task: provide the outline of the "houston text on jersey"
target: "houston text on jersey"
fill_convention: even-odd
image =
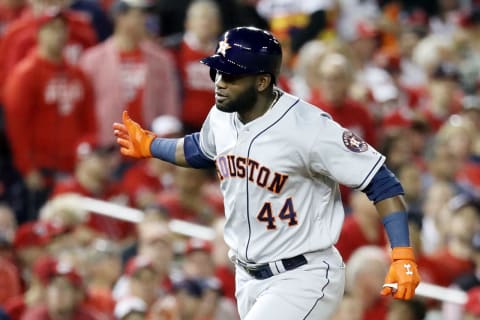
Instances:
[[[225,178],[248,178],[250,182],[255,182],[259,187],[268,189],[270,191],[277,194],[281,192],[288,178],[288,175],[276,172],[274,172],[253,159],[232,155],[221,155],[216,160],[217,174],[222,182]]]

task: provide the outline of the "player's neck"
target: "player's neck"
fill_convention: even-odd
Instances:
[[[276,90],[272,90],[267,94],[263,95],[259,95],[256,104],[249,110],[244,112],[238,113],[239,118],[241,122],[245,124],[254,120],[260,117],[273,108],[275,104],[280,96],[280,92]]]

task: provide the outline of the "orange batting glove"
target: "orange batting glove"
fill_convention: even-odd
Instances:
[[[113,123],[114,133],[117,138],[117,143],[121,146],[120,151],[123,155],[135,158],[147,158],[152,157],[150,146],[152,142],[157,136],[152,132],[144,129],[136,122],[130,118],[127,111],[123,111],[122,118],[123,123]]]
[[[409,300],[414,296],[416,288],[420,282],[420,278],[415,260],[414,252],[412,247],[396,247],[392,249],[391,257],[393,261],[385,279],[385,283],[381,292],[383,296],[392,295],[396,299]]]

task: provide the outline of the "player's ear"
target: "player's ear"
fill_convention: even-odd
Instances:
[[[260,93],[261,92],[265,91],[269,87],[273,80],[271,75],[269,74],[261,74],[256,77],[256,83],[257,89]]]

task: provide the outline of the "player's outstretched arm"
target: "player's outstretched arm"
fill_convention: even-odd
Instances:
[[[198,140],[199,133],[188,135],[183,138],[173,139],[159,138],[154,133],[143,128],[129,117],[127,111],[124,111],[122,117],[122,123],[113,123],[114,133],[117,138],[117,142],[120,146],[120,151],[123,155],[135,158],[149,158],[153,157],[175,164],[179,166],[201,168],[206,168],[214,166],[214,162],[203,155],[200,149]]]
[[[381,293],[383,295],[392,295],[397,299],[409,300],[414,296],[416,288],[420,282],[420,278],[415,259],[414,251],[410,244],[408,224],[408,220],[405,202],[402,195],[403,189],[396,177],[384,165],[378,172],[364,191],[367,195],[375,204],[377,210],[382,219],[386,231],[392,248],[391,256],[392,262],[385,279],[385,283]]]

